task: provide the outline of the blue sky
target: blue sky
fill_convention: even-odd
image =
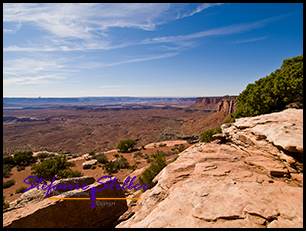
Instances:
[[[249,84],[269,74],[282,65],[282,60],[303,54],[303,4],[296,3],[246,4],[239,3],[227,4],[206,3],[174,4],[159,3],[147,4],[53,4],[3,4],[3,97],[74,97],[97,96],[191,97],[209,96],[238,95]]]

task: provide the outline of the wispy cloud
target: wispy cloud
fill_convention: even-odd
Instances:
[[[220,4],[205,3],[200,5],[196,4],[141,3],[117,4],[15,4],[10,4],[3,4],[3,22],[19,23],[18,28],[12,29],[4,29],[5,33],[13,32],[18,30],[24,25],[30,24],[49,33],[43,37],[39,44],[35,43],[30,46],[26,45],[9,45],[2,50],[5,52],[35,52],[60,51],[103,50],[116,49],[144,43],[141,41],[128,40],[123,42],[115,42],[114,37],[110,30],[111,27],[124,28],[137,28],[143,30],[155,30],[157,26],[175,20],[182,18],[189,17],[206,9]]]
[[[262,28],[264,26],[283,17],[284,16],[276,16],[278,17],[273,17],[258,21],[247,23],[236,24],[228,26],[202,31],[186,35],[170,36],[169,36],[150,38],[144,40],[141,42],[145,44],[156,43],[175,43],[180,42],[186,40],[188,40],[210,36],[220,36],[233,34],[245,32],[254,29]]]
[[[20,85],[33,84],[37,84],[56,83],[60,83],[60,81],[53,81],[56,80],[62,80],[66,78],[67,77],[60,76],[53,74],[54,75],[50,75],[36,76],[35,77],[31,76],[24,77],[24,76],[9,78],[3,79],[3,85]]]
[[[253,38],[247,39],[241,39],[234,41],[228,43],[230,44],[235,44],[246,43],[258,41],[264,40],[268,38],[268,36],[264,36],[262,37]]]
[[[193,15],[201,12],[205,9],[216,6],[224,4],[225,3],[204,3],[202,4],[197,6],[196,9],[195,9],[190,12],[186,12],[182,14],[183,15],[178,14],[177,19],[179,19],[187,17],[193,16]]]
[[[104,67],[113,66],[129,63],[139,62],[143,61],[147,61],[151,60],[167,58],[174,56],[178,54],[178,52],[174,52],[176,53],[169,53],[158,55],[150,56],[141,58],[137,58],[126,60],[120,62],[108,63],[101,63],[100,65]]]
[[[64,61],[62,60],[55,61],[50,59],[46,60],[31,58],[15,58],[17,59],[5,60],[3,66],[3,85],[10,85],[15,84],[19,85],[30,84],[39,84],[46,83],[57,82],[66,78],[66,70],[63,69],[65,65],[59,64],[59,63]]]

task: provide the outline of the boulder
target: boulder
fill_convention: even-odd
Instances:
[[[85,169],[90,169],[92,165],[93,165],[97,164],[97,160],[95,159],[91,159],[93,160],[86,161],[82,164],[82,168]]]
[[[101,184],[95,183],[91,184],[89,188],[83,191],[81,190],[74,190],[52,197],[57,199],[44,199],[37,203],[26,204],[23,208],[19,208],[3,213],[3,227],[8,228],[110,228],[120,215],[127,210],[127,205],[126,200],[96,200],[95,208],[91,208],[91,199],[83,200],[79,200],[80,197],[90,198],[90,191],[93,186],[98,190],[105,186]],[[122,189],[118,190],[112,190],[108,188],[96,193],[96,198],[125,198],[124,192]],[[65,200],[59,198],[70,198],[70,200]],[[71,200],[71,198],[78,198],[77,200]]]

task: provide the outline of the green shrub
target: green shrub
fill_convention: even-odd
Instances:
[[[135,153],[134,152],[133,158],[137,158],[138,156],[142,157],[143,156],[142,152],[138,151]]]
[[[218,127],[217,129],[216,127],[215,134],[218,133],[222,133],[222,131],[221,127]]]
[[[3,164],[5,165],[9,165],[14,166],[15,164],[13,156],[5,156],[7,157],[3,157]]]
[[[181,143],[178,149],[178,152],[181,152],[185,150],[187,148],[182,144]]]
[[[5,202],[5,197],[3,194],[3,210],[9,208],[9,203],[5,203],[4,200]]]
[[[14,175],[10,172],[11,170],[11,165],[9,164],[3,164],[3,177],[8,178],[12,175]]]
[[[90,156],[95,155],[95,151],[91,150],[89,153]]]
[[[204,132],[200,134],[200,141],[203,142],[208,143],[212,141],[213,140],[212,136],[215,134],[214,129],[209,129]]]
[[[144,183],[151,188],[155,185],[152,181],[157,174],[166,166],[166,157],[160,154],[156,153],[153,158],[151,162],[151,164],[141,175],[139,179],[139,183],[142,184]]]
[[[108,173],[115,173],[119,171],[117,170],[129,168],[129,164],[126,158],[124,158],[121,154],[121,157],[120,155],[118,159],[117,157],[117,160],[109,162],[103,166],[103,169]]]
[[[234,118],[254,116],[284,110],[288,104],[292,103],[303,104],[303,53],[302,55],[288,59],[283,60],[282,66],[273,72],[268,76],[261,78],[254,83],[248,84],[245,90],[241,92],[237,98],[237,110],[230,116]]]
[[[160,143],[159,146],[160,147],[164,147],[168,145],[166,144]]]
[[[115,173],[118,171],[115,167],[115,163],[112,161],[109,162],[103,166],[103,168],[108,174]]]
[[[49,154],[45,152],[41,152],[43,153],[40,153],[36,156],[40,159],[44,159],[50,156],[49,155]]]
[[[120,152],[128,152],[128,150],[134,148],[134,146],[138,143],[134,140],[129,139],[127,140],[120,141],[120,142],[117,146],[116,148],[119,149]]]
[[[28,188],[25,186],[20,186],[22,187],[17,188],[15,192],[16,194],[19,193],[23,193],[24,190]]]
[[[3,188],[8,188],[14,185],[15,183],[15,181],[13,180],[8,180],[10,181],[3,182]]]
[[[82,175],[81,171],[76,170],[72,172],[72,177],[81,177],[83,174]]]
[[[31,151],[27,151],[23,152],[19,152],[15,154],[14,155],[14,161],[15,165],[25,165],[27,166],[31,164],[31,163],[35,163],[37,159],[36,157],[33,157],[33,152]]]
[[[109,162],[107,157],[103,152],[102,154],[98,154],[96,157],[96,158],[98,162],[98,163],[105,164]]]
[[[90,170],[96,169],[97,166],[96,165],[92,165],[90,169],[92,169]]]
[[[23,166],[17,165],[17,171],[20,171],[25,169],[25,166]]]
[[[52,158],[45,160],[40,164],[34,164],[31,169],[32,169],[31,175],[32,174],[36,175],[39,178],[43,178],[47,181],[51,181],[54,176],[59,179],[64,178],[70,177],[72,175],[72,171],[73,170],[69,171],[69,167],[75,166],[75,162],[68,162],[67,159],[66,155],[59,155]]]

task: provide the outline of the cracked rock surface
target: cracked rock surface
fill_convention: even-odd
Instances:
[[[128,213],[133,215],[122,221],[115,227],[234,227],[303,227],[303,167],[302,163],[303,147],[301,142],[303,131],[302,109],[289,109],[282,112],[269,114],[261,116],[239,119],[236,123],[223,126],[223,137],[227,140],[226,144],[218,140],[211,143],[199,143],[192,146],[180,154],[179,158],[164,168],[153,180],[157,183],[152,189],[145,191],[137,202],[136,206],[130,207]],[[291,133],[290,140],[286,134]],[[281,137],[286,140],[281,142]],[[258,128],[259,124],[262,130]],[[291,134],[295,131],[295,135]]]

